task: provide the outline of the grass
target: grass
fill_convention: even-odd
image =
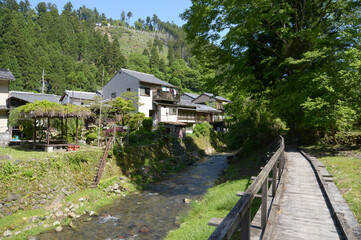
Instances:
[[[319,158],[326,166],[327,170],[333,175],[335,184],[341,192],[343,197],[346,201],[357,219],[357,220],[361,225],[361,159],[350,157],[336,156],[334,157],[327,157]]]
[[[236,196],[236,192],[241,191],[245,191],[251,185],[250,177],[258,172],[259,168],[262,164],[262,156],[260,152],[252,154],[248,157],[242,157],[233,160],[223,176],[219,180],[217,185],[209,189],[204,197],[201,201],[196,201],[191,204],[191,210],[180,218],[181,222],[181,226],[177,229],[169,232],[166,238],[168,240],[183,240],[189,239],[196,240],[207,239],[215,229],[215,227],[208,226],[208,222],[212,217],[224,218],[237,202],[240,198]],[[254,200],[251,211],[253,217],[260,205],[260,200]],[[232,239],[239,239],[238,233],[235,233],[232,237]]]
[[[12,155],[12,159],[17,160],[25,160],[36,159],[38,160],[43,159],[49,157],[58,155],[59,153],[54,152],[50,153],[39,150],[36,150],[19,147],[9,147],[8,150],[8,154]]]

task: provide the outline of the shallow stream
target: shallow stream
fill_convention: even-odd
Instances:
[[[215,181],[220,175],[222,171],[226,166],[226,156],[222,155],[209,156],[203,161],[198,162],[175,174],[167,177],[162,181],[156,184],[149,185],[148,189],[138,194],[134,194],[120,199],[103,209],[99,217],[92,217],[91,221],[87,221],[88,216],[84,216],[73,222],[77,229],[74,230],[69,227],[64,227],[63,231],[56,233],[55,230],[43,233],[37,237],[42,240],[57,239],[61,240],[65,239],[90,240],[123,240],[147,239],[151,240],[162,239],[166,236],[167,232],[179,227],[179,215],[186,212],[189,208],[189,204],[184,203],[184,199],[190,199],[194,201],[201,198],[204,195],[208,188],[212,187]]]

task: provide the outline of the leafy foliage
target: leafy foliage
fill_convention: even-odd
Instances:
[[[318,134],[334,134],[335,129],[341,129],[352,123],[354,119],[360,119],[360,97],[354,92],[361,92],[360,77],[360,34],[358,30],[361,26],[359,16],[361,12],[361,3],[350,0],[326,2],[321,0],[311,1],[294,1],[284,0],[276,2],[268,0],[264,1],[237,1],[227,2],[219,0],[192,0],[193,5],[182,14],[183,19],[188,21],[184,27],[188,37],[193,43],[194,51],[200,59],[213,59],[213,68],[217,70],[217,76],[207,85],[216,91],[233,92],[233,101],[243,96],[255,102],[264,101],[264,106],[270,115],[281,118],[288,126],[294,139],[301,138],[305,139]],[[310,118],[317,111],[316,122],[313,126]]]
[[[204,136],[209,136],[212,130],[213,130],[213,126],[208,122],[204,121],[203,123],[195,124],[194,127],[193,132],[197,137]]]

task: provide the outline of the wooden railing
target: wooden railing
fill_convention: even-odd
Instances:
[[[230,239],[233,233],[240,228],[241,234],[241,239],[249,240],[250,238],[251,210],[252,202],[259,191],[262,189],[261,219],[261,227],[264,231],[267,220],[267,197],[269,176],[272,170],[272,197],[276,196],[277,178],[280,179],[284,166],[284,138],[279,135],[271,144],[269,153],[275,152],[256,178],[251,185],[232,209],[219,225],[209,238],[211,240]],[[278,170],[276,169],[278,164]]]
[[[161,100],[168,101],[179,102],[180,100],[180,94],[177,94],[175,95],[169,92],[162,92],[159,88],[156,93],[156,94],[153,95],[153,100]]]
[[[105,163],[111,144],[113,140],[113,138],[109,138],[108,142],[107,143],[105,151],[102,158],[99,163],[96,175],[95,176],[92,184],[91,187],[96,188],[98,185],[102,176],[103,170],[104,172]]]

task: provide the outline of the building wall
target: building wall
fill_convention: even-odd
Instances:
[[[141,84],[138,90],[139,102],[141,103],[138,109],[138,111],[144,113],[146,117],[149,117],[149,110],[154,110],[153,107],[153,100],[154,88],[150,85]],[[149,88],[150,90],[150,96],[141,96],[140,92],[140,88],[142,87]]]
[[[0,80],[0,106],[6,106],[6,101],[9,96],[9,81],[5,80]]]
[[[0,110],[0,133],[3,133],[7,131],[8,129],[8,119],[7,115],[6,110]]]
[[[103,91],[103,95],[104,99],[107,99],[112,98],[112,93],[115,93],[115,97],[113,95],[113,98],[118,97],[120,94],[126,91],[130,88],[130,91],[137,92],[139,91],[139,80],[123,72],[119,73],[119,72],[104,86]]]
[[[177,106],[173,107],[158,105],[158,112],[159,122],[177,122],[178,118],[177,113]],[[175,110],[176,114],[174,116],[173,112],[175,108]]]

